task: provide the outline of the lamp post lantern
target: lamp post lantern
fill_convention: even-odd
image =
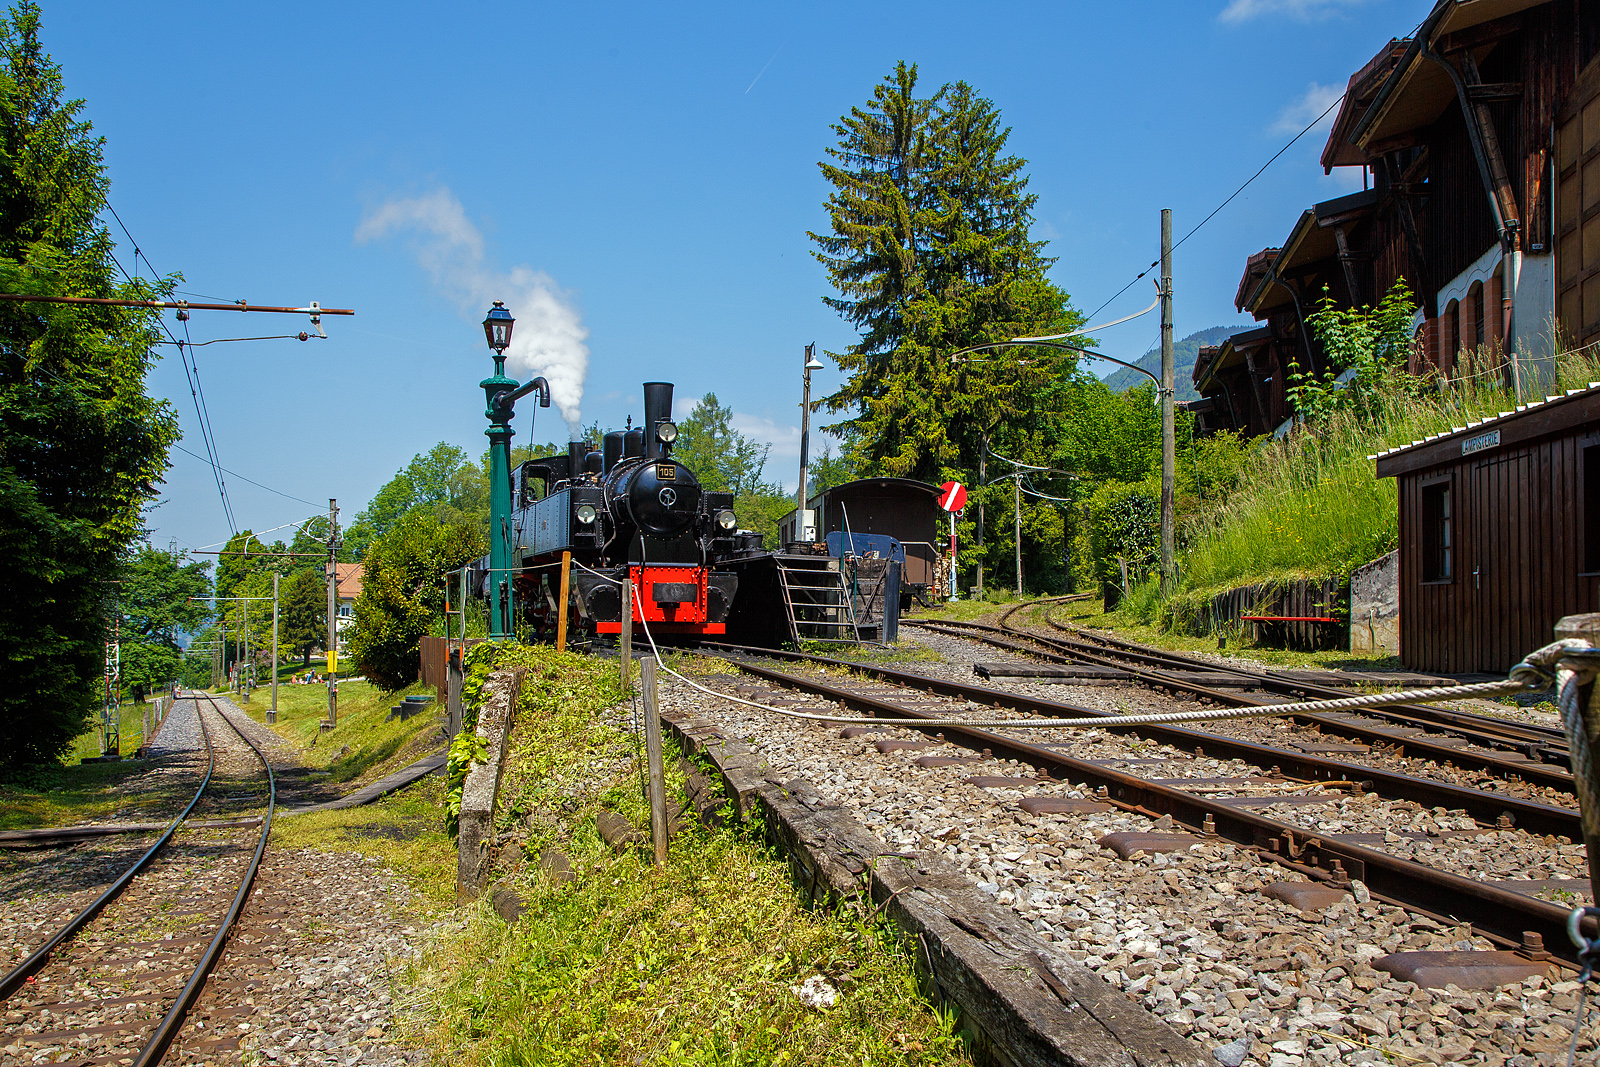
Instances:
[[[493,353],[494,374],[479,383],[485,393],[486,407],[485,414],[490,424],[484,435],[490,438],[489,621],[489,635],[494,641],[514,637],[511,613],[512,548],[511,541],[512,490],[510,472],[510,440],[514,432],[510,425],[515,401],[535,390],[539,392],[539,407],[549,407],[549,387],[544,377],[536,377],[522,387],[504,372],[505,353],[511,342],[514,317],[497,299],[483,321],[486,342]]]

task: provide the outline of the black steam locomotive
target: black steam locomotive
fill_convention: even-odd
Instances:
[[[603,635],[621,632],[622,582],[631,582],[634,624],[646,623],[652,635],[721,635],[737,589],[737,575],[717,569],[717,564],[759,546],[759,535],[740,534],[734,515],[732,494],[704,491],[693,471],[670,458],[678,430],[671,419],[672,383],[644,383],[644,425],[605,434],[602,451],[591,451],[588,442],[571,441],[566,454],[525,461],[515,472],[512,532],[515,601],[524,620],[550,635],[559,623],[563,553],[571,552],[568,626],[576,632]]]

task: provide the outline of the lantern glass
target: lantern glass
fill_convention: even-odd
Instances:
[[[495,352],[502,353],[509,347],[515,320],[501,302],[496,300],[483,322],[487,344]]]

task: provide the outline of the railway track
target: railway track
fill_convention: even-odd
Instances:
[[[942,745],[958,746],[969,755],[933,755],[947,761],[1015,760],[1022,773],[973,776],[979,788],[1016,789],[1022,809],[1073,814],[1116,809],[1168,825],[1172,833],[1143,838],[1145,848],[1182,848],[1219,840],[1247,850],[1339,897],[1358,881],[1376,898],[1442,923],[1464,922],[1501,948],[1541,957],[1548,952],[1573,960],[1564,927],[1571,907],[1538,898],[1531,892],[1581,888],[1582,860],[1576,811],[1295,751],[1176,727],[1120,726],[1100,731],[1028,730],[1025,737],[938,720],[995,709],[1018,716],[1068,717],[1110,714],[1096,709],[889,668],[801,654],[725,647],[723,652],[739,669],[773,687],[820,699],[875,717],[929,720],[908,728],[934,739],[915,743],[933,753]],[[1475,878],[1476,862],[1450,859],[1451,841],[1476,855],[1490,849],[1533,856],[1573,850],[1572,879],[1521,878],[1504,885]],[[852,675],[851,679],[779,669],[759,656]],[[1042,787],[1070,782],[1069,797],[1058,787],[1033,796]],[[1331,831],[1318,828],[1329,822],[1345,828]],[[1472,964],[1501,959],[1485,955]]]
[[[1479,771],[1510,783],[1527,783],[1570,798],[1574,789],[1564,738],[1554,729],[1428,706],[1402,704],[1353,712],[1293,713],[1285,718],[1329,736],[1383,747],[1394,754],[1432,761],[1443,767]],[[1290,699],[1320,700],[1349,697],[1349,691],[1302,680],[1196,659],[1111,638],[1053,637],[1011,625],[1005,616],[1001,627],[971,622],[906,622],[928,631],[967,639],[1060,665],[1085,664],[1125,676],[1128,681],[1222,706],[1269,706]],[[1260,696],[1196,679],[1196,675],[1227,680],[1231,685],[1259,691]]]
[[[223,713],[210,693],[189,696],[207,754],[207,766],[193,798],[153,844],[99,896],[0,980],[0,1002],[8,1043],[19,1050],[16,1062],[50,1061],[140,1067],[157,1064],[174,1046],[208,1059],[207,1051],[232,1045],[230,1036],[185,1032],[185,1022],[221,956],[253,886],[270,833],[276,801],[276,780],[266,755]],[[230,744],[222,746],[213,732],[222,723],[231,731]],[[199,814],[230,825],[187,826]]]

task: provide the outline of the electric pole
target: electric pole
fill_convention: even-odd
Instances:
[[[337,683],[336,679],[337,657],[336,631],[337,619],[337,593],[336,554],[338,542],[338,511],[336,499],[330,498],[327,576],[326,653],[328,673],[328,729],[334,729],[337,724]]]
[[[272,650],[271,704],[266,717],[268,724],[276,722],[278,694],[279,654],[279,574],[276,570],[273,575],[273,605]]]
[[[244,702],[249,703],[251,680],[250,673],[252,669],[250,658],[249,633],[249,601],[243,601],[242,606],[242,623],[243,649],[239,676],[240,682],[240,688]]]
[[[812,372],[825,366],[815,357],[815,342],[804,347],[805,361],[803,372],[803,394],[801,408],[800,464],[797,497],[797,519],[794,538],[799,541],[810,541],[815,536],[807,537],[808,519],[807,503],[809,448],[809,414]]]
[[[985,526],[984,495],[982,491],[987,487],[986,464],[989,437],[985,433],[981,439],[978,475],[978,482],[974,494],[977,499],[977,514],[975,534],[975,544],[977,551],[975,598],[980,601],[984,598],[984,568],[983,553]]]
[[[1162,209],[1160,229],[1161,245],[1160,267],[1161,277],[1161,387],[1162,461],[1160,553],[1161,585],[1164,594],[1169,595],[1174,591],[1176,582],[1174,504],[1175,460],[1175,386],[1171,257],[1172,252],[1171,209]]]
[[[1019,600],[1023,597],[1022,544],[1021,499],[1021,484],[1022,472],[1020,466],[1014,473],[1015,538],[1016,588],[1017,596]]]

